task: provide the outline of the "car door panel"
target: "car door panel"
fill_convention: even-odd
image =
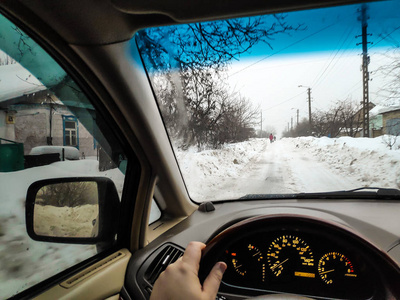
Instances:
[[[121,249],[80,272],[36,297],[37,300],[56,299],[118,299],[123,285],[127,266],[131,256],[131,253],[126,249]]]

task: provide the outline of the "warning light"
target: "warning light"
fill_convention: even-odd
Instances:
[[[231,253],[232,256],[236,256],[236,253]]]

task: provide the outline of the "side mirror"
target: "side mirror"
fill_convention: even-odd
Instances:
[[[33,240],[59,243],[80,244],[99,244],[111,246],[115,241],[118,228],[118,221],[120,201],[116,188],[112,180],[104,177],[76,177],[72,178],[62,178],[43,180],[35,182],[28,188],[26,203],[26,225],[28,234]]]

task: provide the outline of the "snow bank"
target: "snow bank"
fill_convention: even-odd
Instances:
[[[190,195],[196,202],[239,198],[247,194],[313,192],[318,192],[357,188],[366,186],[377,187],[400,188],[400,139],[393,146],[391,151],[385,141],[394,140],[390,135],[374,138],[358,138],[344,137],[338,138],[316,137],[285,138],[271,144],[265,139],[255,139],[242,143],[225,145],[222,149],[198,151],[191,149],[187,151],[177,151],[177,158]]]
[[[291,138],[282,139],[282,143],[286,143],[288,147],[293,147],[306,151],[311,155],[317,157],[319,161],[324,162],[329,168],[346,176],[355,178],[360,182],[360,186],[400,188],[400,151],[398,150],[400,145],[397,140],[391,151],[386,142],[394,137],[388,136],[383,136],[374,138],[353,138],[349,137],[331,138],[324,137],[320,138],[309,137]]]
[[[238,178],[248,163],[258,157],[265,149],[269,142],[265,139],[252,139],[246,142],[224,145],[221,149],[213,150],[206,150],[198,152],[193,147],[186,151],[177,150],[176,154],[179,165],[189,192],[197,200],[207,190],[211,187],[216,187],[227,178]]]
[[[215,150],[206,150],[197,152],[192,148],[188,151],[177,151],[177,160],[184,162],[180,166],[184,176],[194,176],[205,179],[211,175],[215,177],[237,177],[243,167],[263,150],[266,145],[266,141],[254,139],[249,141],[235,144],[226,144],[221,149]]]
[[[35,222],[35,231],[37,234],[49,236],[80,237],[91,237],[93,233],[93,225],[92,221],[97,218],[99,210],[97,205],[86,205],[74,207],[58,207],[47,205],[35,205],[35,215],[40,222]]]

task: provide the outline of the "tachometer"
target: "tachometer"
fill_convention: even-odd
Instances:
[[[309,245],[305,241],[294,235],[283,235],[274,240],[269,246],[267,254],[267,259],[269,267],[272,272],[276,277],[289,279],[294,276],[315,278],[315,273],[313,272],[314,260],[312,251]]]
[[[331,252],[321,256],[323,257],[319,260],[318,267],[318,271],[321,278],[326,284],[332,284],[335,282],[340,281],[346,278],[353,278],[358,277],[354,270],[353,266],[350,260],[344,255],[340,253],[336,252]]]

